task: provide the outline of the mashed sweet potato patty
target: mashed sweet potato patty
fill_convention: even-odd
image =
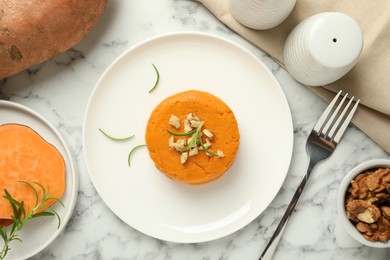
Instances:
[[[158,169],[172,179],[189,184],[202,184],[210,182],[222,176],[231,166],[235,158],[239,145],[240,136],[237,122],[233,112],[222,100],[215,96],[206,92],[194,90],[190,90],[184,92],[178,93],[163,100],[152,112],[147,125],[145,139],[150,156]],[[191,140],[198,131],[201,139],[193,142],[193,148],[186,150]],[[190,120],[193,127],[189,129],[184,129],[187,122],[187,128]],[[183,153],[185,153],[189,156],[183,162]],[[184,143],[178,149],[175,145],[181,142]],[[183,134],[187,133],[192,130],[191,135],[183,136]],[[200,142],[204,145],[202,149]]]

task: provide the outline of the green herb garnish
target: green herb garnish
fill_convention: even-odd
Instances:
[[[173,135],[176,136],[188,136],[195,133],[197,130],[198,129],[195,129],[191,131],[184,133],[177,133],[172,131],[168,129],[166,129],[167,131],[168,132]]]
[[[198,135],[198,139],[201,146],[205,152],[213,156],[219,156],[217,157],[221,156],[219,155],[215,153],[214,153],[206,148],[202,140],[200,133]]]
[[[148,93],[149,93],[153,92],[156,88],[159,82],[160,76],[159,72],[155,65],[152,63],[152,65],[154,69],[156,74],[156,78],[154,86],[150,89]]]
[[[4,259],[11,248],[9,246],[12,241],[16,241],[23,242],[18,236],[17,232],[21,230],[26,223],[32,218],[48,216],[57,216],[58,224],[57,228],[59,228],[61,223],[60,217],[57,212],[50,207],[46,206],[43,204],[49,201],[53,201],[58,202],[64,207],[64,205],[59,198],[52,197],[42,185],[37,182],[33,182],[44,192],[41,198],[38,197],[38,193],[35,187],[31,183],[21,180],[18,181],[29,186],[32,190],[34,194],[35,198],[35,204],[32,209],[28,208],[26,209],[23,201],[18,201],[14,199],[6,189],[4,189],[5,194],[3,197],[9,201],[11,205],[13,211],[13,215],[11,217],[13,223],[9,233],[9,235],[5,226],[0,227],[0,235],[4,241],[4,245],[0,253],[0,259]]]
[[[99,131],[104,135],[110,139],[117,141],[125,141],[130,139],[134,137],[136,135],[133,135],[126,137],[121,138],[113,137],[110,135],[106,133],[106,132],[99,128]],[[138,145],[132,149],[128,155],[128,165],[130,168],[131,164],[131,157],[134,152],[138,149],[147,145]]]
[[[112,140],[119,141],[123,141],[128,140],[134,137],[134,135],[129,136],[125,137],[114,137],[108,134],[100,128],[99,127],[99,131],[104,135],[110,139]]]
[[[202,140],[202,137],[201,130],[203,126],[204,122],[201,122],[197,128],[191,131],[184,133],[177,133],[167,129],[167,133],[168,132],[174,136],[188,136],[192,135],[192,136],[186,147],[185,147],[179,152],[182,153],[186,152],[189,150],[197,147],[197,144],[200,144],[203,150],[207,153],[213,156],[219,156],[219,155],[214,153],[206,148]]]
[[[142,144],[144,145],[139,145],[134,147],[130,152],[128,156],[128,165],[130,168],[131,164],[131,157],[133,153],[137,150],[142,147],[146,147],[146,145]]]
[[[200,136],[200,131],[204,123],[200,123],[198,127],[195,129],[195,133],[193,133],[191,138],[186,147],[183,148],[180,152],[182,153],[187,151],[193,148],[197,147],[198,140]],[[194,131],[192,131],[191,131],[186,134],[189,135]]]

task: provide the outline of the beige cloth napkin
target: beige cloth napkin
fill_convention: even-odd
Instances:
[[[349,15],[357,21],[364,33],[364,47],[358,62],[350,72],[341,79],[327,86],[316,88],[310,87],[313,91],[326,100],[331,100],[334,96],[334,92],[342,90],[360,98],[363,105],[359,108],[352,122],[385,150],[390,153],[390,76],[390,13],[385,10],[390,10],[390,1],[386,0],[371,1],[363,0],[348,1],[344,0],[298,0],[291,14],[280,26],[267,30],[254,30],[247,28],[236,21],[230,12],[229,0],[198,0],[206,7],[219,19],[229,27],[270,55],[283,66],[283,48],[285,40],[291,30],[301,21],[308,17],[318,13],[332,11],[341,12]]]

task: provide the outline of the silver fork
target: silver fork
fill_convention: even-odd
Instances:
[[[352,108],[350,108],[355,97],[350,98],[347,104],[344,104],[347,99],[348,94],[343,96],[340,102],[337,102],[343,91],[339,91],[338,93],[325,110],[319,119],[308,137],[306,144],[306,151],[308,159],[308,165],[305,174],[292,199],[287,209],[269,242],[258,260],[271,260],[284,230],[309,178],[315,165],[330,156],[336,147],[344,133],[354,114],[360,101],[360,98],[356,101]]]

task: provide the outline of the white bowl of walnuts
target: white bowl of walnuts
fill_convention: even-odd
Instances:
[[[337,198],[337,208],[340,220],[346,231],[356,240],[365,245],[378,248],[385,248],[390,247],[390,160],[382,159],[375,159],[360,164],[350,171],[341,182]]]

